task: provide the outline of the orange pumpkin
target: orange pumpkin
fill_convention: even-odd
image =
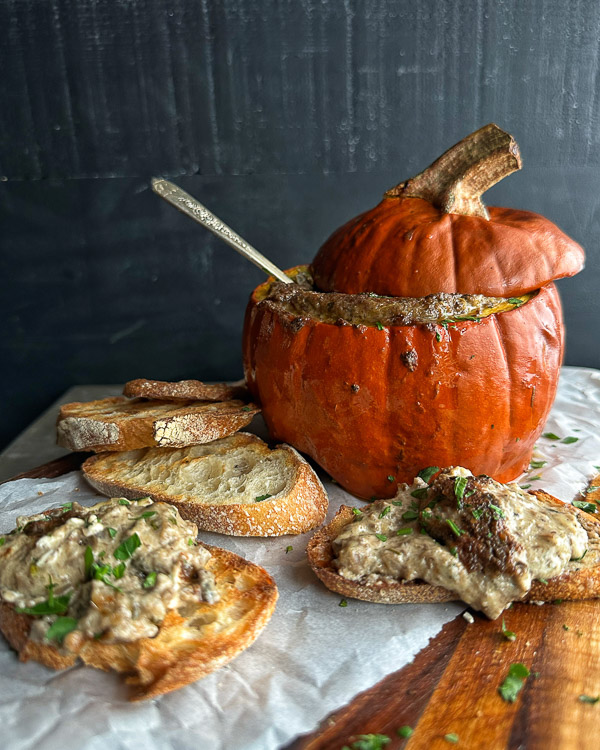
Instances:
[[[512,139],[494,126],[487,126],[446,153],[435,165],[414,181],[429,184],[429,198],[406,196],[413,180],[399,187],[376,208],[338,230],[319,252],[313,268],[319,286],[354,294],[361,292],[399,296],[418,296],[442,292],[511,297],[537,289],[528,301],[509,300],[504,310],[475,320],[463,319],[437,323],[382,326],[324,322],[318,316],[296,315],[267,297],[272,279],[255,289],[247,309],[244,334],[245,375],[251,392],[260,400],[272,438],[288,442],[311,456],[346,489],[362,497],[390,497],[399,481],[410,481],[423,466],[462,465],[505,482],[515,478],[526,468],[554,400],[563,350],[563,330],[560,300],[551,279],[575,273],[583,263],[583,250],[544,218],[507,209],[492,209],[488,220],[473,181],[473,169],[483,185],[482,171],[491,179],[519,167],[518,151]],[[436,183],[454,209],[477,211],[479,216],[444,215],[444,201],[432,198]],[[449,168],[464,176],[462,186],[446,177]],[[478,256],[477,263],[467,263],[469,242]],[[467,184],[470,202],[463,195]]]

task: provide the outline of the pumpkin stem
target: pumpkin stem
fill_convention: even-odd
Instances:
[[[491,123],[472,133],[447,151],[421,173],[386,192],[384,197],[414,197],[426,200],[444,212],[479,217],[489,219],[488,212],[480,197],[487,190],[500,180],[521,168],[521,159],[518,146],[512,136]]]

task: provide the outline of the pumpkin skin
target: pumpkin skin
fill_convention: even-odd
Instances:
[[[466,465],[474,474],[487,474],[502,482],[513,480],[528,466],[535,441],[541,433],[554,399],[563,352],[563,327],[560,300],[554,284],[545,285],[534,298],[521,307],[484,318],[480,322],[462,321],[447,326],[418,324],[405,326],[375,327],[326,324],[312,318],[296,318],[268,300],[261,301],[269,281],[255,289],[247,308],[243,337],[245,377],[250,391],[262,404],[262,413],[273,439],[285,441],[311,456],[346,490],[363,498],[394,496],[398,482],[410,482],[424,466]],[[411,352],[411,368],[407,367],[407,352]]]
[[[411,197],[386,197],[374,208],[352,219],[333,233],[320,249],[311,267],[316,286],[322,290],[348,293],[373,292],[383,296],[418,297],[445,292],[505,297],[517,296],[537,289],[555,279],[573,275],[583,268],[584,250],[549,220],[535,213],[507,208],[489,207],[489,220],[480,217],[446,213],[425,200]]]

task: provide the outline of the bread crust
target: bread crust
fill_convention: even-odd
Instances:
[[[381,581],[369,584],[349,580],[339,575],[333,565],[334,556],[332,542],[341,532],[343,528],[355,518],[351,507],[343,505],[331,522],[315,533],[309,542],[307,549],[308,560],[314,572],[329,589],[344,596],[372,602],[391,604],[459,601],[460,597],[455,593],[438,586],[434,586],[422,581]],[[542,491],[535,491],[529,494],[535,495],[540,502],[560,508],[565,512],[575,514],[587,532],[589,541],[588,552],[581,561],[570,561],[561,575],[549,580],[546,585],[536,580],[521,601],[553,601],[557,599],[574,600],[600,597],[600,521],[596,517],[565,503]]]
[[[226,550],[205,545],[212,554],[206,568],[213,572],[220,601],[214,604],[200,602],[193,612],[182,614],[172,609],[168,612],[156,636],[125,643],[108,643],[82,637],[71,639],[68,644],[72,651],[67,651],[49,643],[29,640],[32,616],[17,613],[13,605],[0,601],[0,630],[19,655],[20,661],[34,660],[54,669],[62,669],[72,666],[80,659],[86,664],[106,671],[113,670],[127,674],[126,682],[131,686],[130,700],[136,701],[154,697],[182,687],[203,677],[228,662],[253,643],[272,615],[278,595],[274,581],[264,569]]]
[[[250,401],[250,395],[243,379],[232,383],[215,383],[207,384],[197,380],[185,380],[172,382],[142,379],[136,379],[126,383],[123,390],[124,396],[131,398],[138,398],[155,399],[167,401],[198,400],[215,402],[239,399],[246,401]]]
[[[230,435],[248,425],[260,409],[254,404],[247,404],[239,400],[216,402],[183,401],[179,402],[113,397],[90,402],[72,402],[61,407],[57,422],[57,444],[74,451],[125,451],[154,446],[169,447],[180,447],[205,443]]]
[[[132,499],[147,496],[155,500],[169,503],[177,507],[182,517],[193,522],[202,530],[237,536],[255,536],[268,537],[303,533],[316,527],[324,520],[328,505],[327,493],[314,471],[303,457],[290,445],[278,445],[275,450],[285,451],[294,468],[294,474],[290,489],[261,502],[229,504],[208,504],[182,497],[169,488],[172,478],[165,474],[161,481],[162,491],[155,489],[142,482],[123,478],[123,473],[134,466],[135,458],[128,467],[128,457],[114,454],[100,454],[89,458],[82,464],[82,470],[87,481],[102,494],[112,497],[123,496]],[[264,447],[266,454],[272,450],[257,437],[244,432],[234,436],[239,441],[246,440]],[[161,458],[155,450],[151,456]],[[201,490],[200,486],[197,491],[200,496]]]

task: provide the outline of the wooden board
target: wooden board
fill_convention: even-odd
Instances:
[[[501,621],[490,621],[474,612],[474,624],[468,624],[461,616],[450,622],[411,663],[363,693],[323,722],[318,730],[289,744],[285,750],[338,750],[345,746],[351,747],[363,734],[382,734],[390,738],[385,750],[446,750],[453,746],[475,750],[596,750],[600,745],[600,705],[579,701],[581,695],[600,697],[600,601],[548,603],[541,606],[517,604],[505,613],[505,627],[516,634],[515,642],[508,641],[501,632]],[[513,662],[524,663],[531,672],[515,703],[505,702],[497,692]],[[55,477],[77,468],[88,454],[70,454],[17,477]],[[399,737],[396,730],[408,725],[415,731],[409,740]],[[600,477],[591,483],[599,489],[587,493],[587,499],[600,500]],[[443,738],[448,734],[458,735],[458,743],[453,743]]]

